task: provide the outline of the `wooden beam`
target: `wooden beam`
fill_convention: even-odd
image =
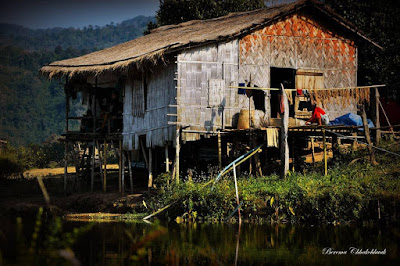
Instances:
[[[149,168],[149,164],[146,152],[145,147],[143,143],[142,139],[139,138],[140,145],[142,152],[146,165],[147,168]]]

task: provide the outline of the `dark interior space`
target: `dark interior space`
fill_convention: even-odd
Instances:
[[[288,88],[293,89],[295,88],[295,80],[296,70],[291,68],[281,68],[271,67],[270,76],[271,88],[281,88],[281,84],[283,84],[284,88]],[[271,111],[271,118],[278,118],[280,111],[280,91],[271,90],[271,97],[270,101]],[[294,109],[293,105],[290,105],[290,110],[289,115],[292,116],[294,115]]]

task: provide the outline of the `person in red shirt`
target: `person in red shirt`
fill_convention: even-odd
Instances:
[[[305,124],[318,123],[318,125],[328,124],[329,123],[329,119],[328,116],[324,110],[316,105],[314,105],[313,108],[312,116],[311,117]]]

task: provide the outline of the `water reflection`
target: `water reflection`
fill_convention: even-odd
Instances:
[[[399,227],[357,226],[310,226],[300,225],[216,224],[178,224],[174,223],[156,224],[117,222],[101,223],[71,222],[57,218],[49,221],[4,219],[1,222],[1,252],[0,263],[21,265],[25,264],[48,265],[78,264],[85,265],[116,265],[149,264],[190,265],[205,264],[228,265],[248,265],[271,264],[285,265],[300,264],[322,264],[326,265],[349,264],[375,264],[380,263],[400,265],[398,260],[400,238]],[[329,246],[334,250],[347,250],[351,247],[382,250],[387,249],[387,255],[322,255],[322,249]]]

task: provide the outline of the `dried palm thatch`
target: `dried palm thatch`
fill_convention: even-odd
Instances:
[[[148,35],[99,51],[75,58],[54,62],[41,68],[41,73],[48,77],[69,75],[70,77],[76,74],[100,74],[109,71],[126,71],[131,67],[142,68],[144,63],[149,63],[156,64],[163,60],[165,54],[172,54],[180,50],[198,46],[237,38],[265,26],[305,8],[312,8],[323,16],[328,16],[339,25],[352,32],[359,38],[368,39],[350,23],[345,20],[326,7],[321,2],[314,0],[300,0],[293,3],[279,5],[274,7],[245,12],[235,13],[225,16],[213,19],[205,20],[196,20],[174,25],[164,26],[154,30]]]

